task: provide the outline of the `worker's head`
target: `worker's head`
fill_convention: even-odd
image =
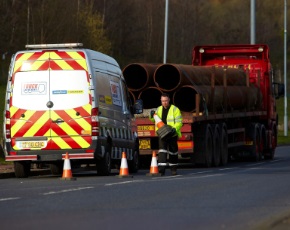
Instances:
[[[161,103],[164,108],[168,108],[170,105],[170,98],[168,94],[164,93],[161,95]]]

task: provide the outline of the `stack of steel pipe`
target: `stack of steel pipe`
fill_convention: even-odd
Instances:
[[[155,87],[153,78],[155,70],[157,69],[160,64],[140,63],[133,63],[126,66],[123,70],[123,74],[128,87],[131,99],[133,102],[137,99],[143,99],[143,109],[157,108],[160,104],[160,99],[162,92],[159,88]]]
[[[216,67],[210,66],[197,66],[177,64],[157,64],[135,63],[129,65],[124,68],[123,73],[125,79],[130,93],[134,99],[138,98],[143,100],[144,109],[155,108],[160,105],[160,97],[163,92],[167,92],[170,96],[172,101],[181,111],[188,112],[194,112],[197,106],[202,110],[206,110],[210,112],[220,112],[232,110],[252,111],[261,106],[261,93],[259,88],[255,85],[249,83],[245,71],[241,69]],[[196,95],[201,96],[200,104],[197,105]]]
[[[212,76],[214,75],[214,85],[224,85],[223,79],[226,75],[226,84],[231,86],[246,85],[246,73],[242,70],[230,68],[225,69],[220,67],[197,66],[177,64],[164,64],[157,68],[154,75],[154,79],[155,85],[164,91],[170,92],[175,90],[182,86],[187,85],[211,85]]]
[[[249,86],[230,86],[226,89],[222,86],[215,86],[214,90],[209,86],[204,86],[184,85],[175,92],[173,96],[173,102],[181,111],[188,112],[194,112],[199,105],[200,110],[204,110],[206,109],[210,112],[218,112],[236,110],[251,111],[256,109],[261,105],[261,101],[259,101],[259,93],[261,95],[260,89],[253,85]],[[197,106],[195,98],[197,94],[201,95],[202,99]]]

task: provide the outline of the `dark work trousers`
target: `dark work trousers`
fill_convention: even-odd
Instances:
[[[159,138],[159,142],[158,161],[158,168],[160,173],[164,173],[167,165],[167,153],[168,155],[168,163],[171,170],[176,170],[178,163],[178,145],[177,143],[178,137],[176,136],[164,141]]]

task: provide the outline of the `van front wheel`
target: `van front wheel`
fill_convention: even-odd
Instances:
[[[103,158],[97,160],[96,166],[98,175],[105,176],[109,175],[111,172],[111,153],[110,149],[112,149],[108,146],[107,145],[105,153]]]
[[[133,155],[133,159],[128,162],[129,171],[133,173],[134,173],[138,172],[139,166],[139,154],[138,150],[135,149]]]

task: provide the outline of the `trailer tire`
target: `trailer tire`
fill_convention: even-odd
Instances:
[[[195,164],[201,164],[207,167],[211,167],[212,165],[213,156],[212,151],[213,151],[212,132],[211,125],[207,124],[202,124],[195,127],[194,136],[194,160],[193,160]]]
[[[221,145],[220,130],[219,125],[214,125],[213,128],[214,129],[213,134],[213,147],[212,151],[213,155],[213,159],[212,163],[214,167],[218,167],[220,165],[221,159]]]
[[[227,129],[225,124],[223,124],[221,130],[221,142],[220,146],[221,156],[221,165],[223,166],[227,165],[228,161],[228,140]]]
[[[253,141],[253,145],[249,148],[250,156],[255,162],[257,162],[261,160],[260,143],[260,132],[259,125],[258,123],[254,123],[250,125],[248,136]]]
[[[271,147],[270,147],[266,150],[264,154],[264,158],[267,160],[272,160],[274,159],[276,144],[277,146],[277,127],[274,123],[272,126],[272,133],[271,131],[272,137],[270,141],[269,139],[269,142],[271,141]],[[269,144],[268,142],[268,146],[270,146],[270,143]]]
[[[108,143],[105,149],[105,153],[103,158],[97,160],[96,166],[97,170],[97,174],[103,176],[108,176],[111,172],[111,145],[109,144]]]
[[[267,147],[267,140],[266,129],[264,125],[262,123],[260,126],[260,152],[262,157],[264,157],[265,152]]]
[[[18,178],[26,178],[28,177],[30,173],[31,165],[30,161],[15,161],[14,163],[14,167],[15,177]]]

